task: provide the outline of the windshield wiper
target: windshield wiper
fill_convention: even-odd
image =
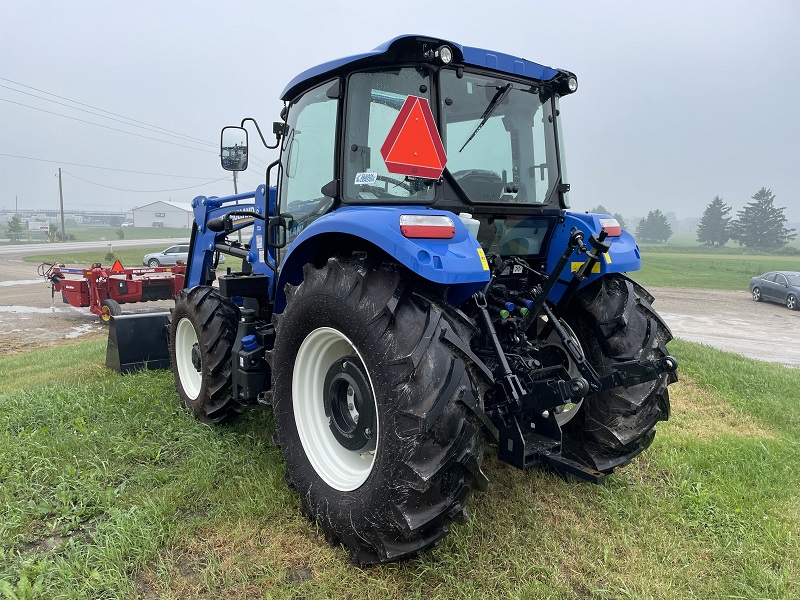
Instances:
[[[481,121],[473,132],[465,142],[459,151],[460,153],[485,124],[498,106],[506,97],[512,88],[512,84],[509,83],[504,86],[497,88],[497,91],[482,115]]]

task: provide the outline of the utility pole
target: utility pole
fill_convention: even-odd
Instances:
[[[58,176],[59,184],[60,209],[61,221],[62,239],[62,243],[67,241],[66,240],[65,223],[63,203],[63,196],[62,183],[61,168],[59,168]]]
[[[19,196],[15,195],[15,217],[18,213],[18,197]]]

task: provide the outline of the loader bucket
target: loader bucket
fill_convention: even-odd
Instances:
[[[170,320],[170,312],[153,313],[112,316],[110,320],[106,359],[106,367],[122,373],[142,369],[170,369],[168,335],[168,328]]]

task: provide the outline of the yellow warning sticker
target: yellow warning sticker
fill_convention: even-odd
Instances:
[[[477,251],[482,264],[484,270],[489,270],[489,266],[484,252],[482,248],[478,248],[478,250]]]
[[[607,264],[611,264],[612,262],[611,258],[610,253],[606,252],[604,254],[606,261]]]
[[[582,262],[571,262],[571,272],[575,273],[584,263]],[[600,273],[600,263],[596,262],[592,269],[592,273]]]

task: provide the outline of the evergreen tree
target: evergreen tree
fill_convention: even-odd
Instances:
[[[640,221],[636,231],[636,236],[639,241],[647,243],[655,243],[664,242],[672,236],[673,231],[665,214],[658,209],[654,211],[650,211],[646,217]]]
[[[752,196],[753,202],[748,203],[744,208],[737,213],[737,219],[731,223],[731,238],[741,245],[750,248],[777,249],[786,245],[796,237],[795,230],[785,228],[786,219],[784,215],[785,207],[778,208],[774,206],[775,196],[769,188],[762,188]]]
[[[18,242],[21,238],[23,231],[23,227],[20,219],[18,215],[14,215],[6,227],[6,232],[8,236],[12,242]]]
[[[704,245],[713,246],[717,245],[722,246],[730,239],[731,217],[726,216],[731,212],[732,208],[724,203],[723,199],[716,195],[714,200],[707,206],[701,219],[697,229],[697,241]]]

